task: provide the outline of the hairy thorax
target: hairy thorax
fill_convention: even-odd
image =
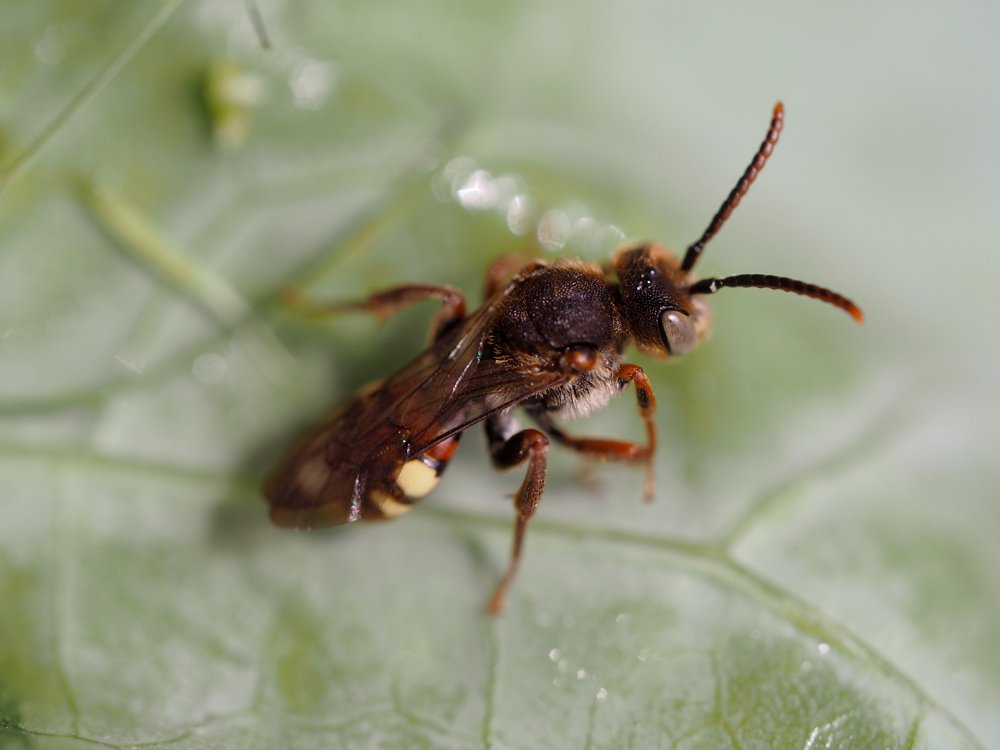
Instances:
[[[561,356],[570,349],[581,348],[594,353],[593,368],[576,375],[571,381],[540,394],[526,403],[568,418],[581,416],[601,407],[620,390],[616,377],[625,340],[623,325],[613,291],[599,265],[577,261],[557,261],[554,265],[544,267],[522,281],[515,294],[515,298],[490,332],[489,343],[492,351],[519,358],[527,367],[556,368]]]

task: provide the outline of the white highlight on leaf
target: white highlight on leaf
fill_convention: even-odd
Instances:
[[[301,109],[310,110],[317,110],[323,106],[335,89],[338,82],[338,68],[335,63],[308,58],[296,64],[289,78],[289,82],[295,106]]]
[[[498,192],[490,173],[484,170],[475,170],[465,181],[455,194],[458,201],[466,208],[472,210],[486,210],[492,208],[496,205]]]
[[[507,226],[512,233],[519,236],[526,234],[530,231],[532,223],[534,219],[534,208],[530,198],[525,194],[517,194],[511,198],[507,208],[506,219]]]
[[[192,365],[192,372],[195,378],[200,382],[207,385],[213,385],[222,381],[226,376],[228,369],[228,364],[225,358],[219,354],[214,352],[208,352],[200,355],[195,359]]]
[[[115,361],[137,375],[141,375],[144,369],[145,364],[136,360],[130,355],[122,353],[115,354]]]
[[[556,251],[562,248],[570,238],[572,231],[572,223],[567,213],[559,209],[551,209],[544,214],[538,224],[537,236],[540,243],[546,250]]]

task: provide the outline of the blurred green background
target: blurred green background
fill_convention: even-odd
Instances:
[[[6,2],[0,32],[0,747],[599,748],[950,748],[1000,745],[1000,608],[996,440],[998,351],[996,186],[1000,9],[991,4],[653,2],[259,2],[270,48],[265,50],[242,0]],[[292,318],[277,301],[284,285],[299,282],[318,300],[356,297],[371,289],[414,279],[461,285],[474,303],[489,259],[509,250],[604,259],[622,238],[654,238],[680,251],[700,233],[760,142],[776,98],[787,105],[786,131],[768,168],[706,254],[701,273],[776,272],[829,286],[858,300],[869,318],[861,329],[833,308],[762,290],[733,290],[714,297],[715,337],[679,363],[640,362],[656,388],[661,439],[656,503],[641,502],[642,472],[606,465],[581,474],[579,458],[553,450],[549,483],[507,611],[491,620],[482,607],[506,560],[517,475],[495,475],[478,434],[468,436],[436,493],[399,522],[304,535],[269,527],[257,484],[289,438],[365,381],[383,375],[420,350],[431,307],[379,325],[360,317],[316,323]],[[629,395],[574,429],[626,438],[642,429]]]

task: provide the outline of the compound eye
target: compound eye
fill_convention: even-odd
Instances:
[[[675,356],[685,354],[691,351],[697,343],[697,335],[694,323],[690,316],[676,310],[667,310],[661,314],[660,323],[662,338],[670,354]]]

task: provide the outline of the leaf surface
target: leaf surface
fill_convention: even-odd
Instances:
[[[999,741],[1000,668],[995,426],[998,361],[987,324],[999,313],[989,285],[999,269],[996,233],[987,216],[998,119],[976,98],[997,53],[969,9],[935,20],[903,7],[875,9],[862,29],[832,11],[672,8],[651,2],[620,8],[594,3],[404,4],[260,3],[273,50],[261,50],[244,2],[49,2],[9,7],[0,35],[0,742],[3,747],[674,748],[981,748]],[[479,438],[467,438],[441,485],[416,511],[395,522],[301,535],[268,525],[259,480],[297,430],[418,351],[431,313],[422,307],[380,327],[361,317],[316,323],[295,318],[280,303],[281,289],[294,282],[318,299],[352,299],[372,289],[412,280],[460,285],[474,305],[487,262],[502,252],[573,254],[602,261],[623,238],[654,237],[680,250],[697,235],[756,147],[776,92],[790,110],[775,160],[707,253],[702,273],[776,272],[831,286],[859,300],[870,321],[860,330],[834,310],[768,291],[735,291],[714,297],[716,337],[677,364],[641,359],[658,395],[657,502],[642,503],[642,473],[553,452],[548,486],[507,611],[494,620],[482,608],[507,559],[516,476],[493,474]],[[641,429],[630,394],[573,429],[625,438]],[[949,76],[924,58],[931,39],[961,51]],[[954,142],[950,113],[966,108],[968,133]],[[847,59],[827,39],[839,33],[856,52]],[[897,75],[906,60],[922,79]]]

